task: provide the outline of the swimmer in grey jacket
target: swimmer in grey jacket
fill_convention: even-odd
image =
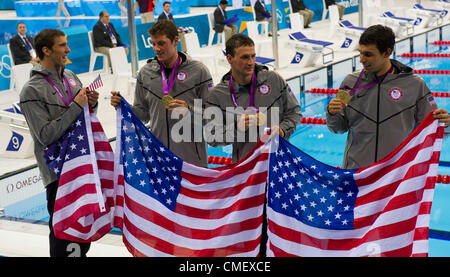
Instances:
[[[347,140],[342,167],[350,169],[367,166],[385,157],[401,144],[432,110],[436,110],[433,116],[447,127],[450,121],[450,117],[446,109],[438,109],[429,88],[421,77],[413,73],[413,69],[389,58],[394,48],[395,36],[389,27],[375,25],[370,27],[361,35],[359,43],[360,61],[364,68],[363,72],[358,72],[348,75],[344,80],[340,87],[355,91],[347,105],[343,100],[336,98],[332,99],[327,107],[327,125],[330,131],[337,133],[343,133],[348,132]],[[355,87],[359,80],[359,84]]]
[[[137,79],[134,101],[132,108],[137,117],[145,123],[149,123],[149,128],[159,141],[185,162],[204,167],[207,167],[207,156],[206,143],[201,135],[196,137],[190,137],[182,141],[177,141],[175,126],[180,120],[171,118],[176,110],[187,109],[191,118],[191,134],[195,136],[195,129],[201,130],[204,121],[194,122],[194,100],[202,100],[204,106],[206,97],[213,85],[212,77],[207,67],[199,61],[194,60],[185,53],[177,51],[178,37],[178,31],[173,21],[165,20],[159,20],[149,30],[152,44],[156,54],[155,58],[149,59],[147,63],[139,72]],[[163,73],[168,83],[173,80],[173,86],[168,93],[173,99],[169,104],[168,110],[163,106],[162,99],[165,95],[163,84]],[[111,105],[115,107],[120,104],[121,99],[117,92],[112,92]],[[180,63],[176,66],[178,58]],[[203,107],[199,107],[200,113]]]
[[[267,67],[255,63],[255,52],[254,43],[251,38],[243,34],[235,34],[226,43],[227,59],[232,70],[224,75],[220,83],[213,88],[207,100],[207,107],[217,107],[224,113],[223,119],[230,115],[226,108],[240,107],[247,110],[254,102],[254,108],[267,111],[267,127],[271,127],[272,131],[287,139],[292,135],[296,128],[296,124],[300,122],[301,114],[300,106],[293,93],[284,79],[277,72],[269,71]],[[232,115],[235,120],[229,124],[215,119],[211,120],[207,125],[205,134],[209,134],[208,129],[223,130],[224,133],[218,136],[211,131],[211,136],[207,138],[208,144],[215,147],[233,144],[232,158],[234,163],[242,159],[253,149],[258,140],[250,141],[249,128],[258,123],[257,114],[239,114],[236,108],[236,114]],[[246,137],[244,141],[239,140],[238,132],[244,132]],[[252,101],[252,78],[255,72],[255,82]],[[234,89],[230,90],[230,81]],[[277,109],[278,113],[271,113]],[[235,101],[232,100],[235,93]]]
[[[97,106],[98,92],[92,91],[87,92],[80,81],[74,73],[66,69],[67,56],[70,51],[66,36],[62,31],[54,29],[44,29],[36,36],[35,41],[36,52],[41,62],[32,69],[30,79],[24,86],[20,94],[21,110],[25,117],[34,143],[34,151],[44,185],[46,189],[47,201],[47,209],[50,216],[49,225],[50,230],[49,241],[50,257],[67,257],[73,255],[85,257],[91,243],[80,243],[56,238],[52,226],[54,207],[59,181],[57,176],[46,164],[44,156],[44,148],[61,138],[83,110],[87,103],[92,107]]]

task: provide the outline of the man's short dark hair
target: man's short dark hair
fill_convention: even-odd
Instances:
[[[240,33],[232,36],[226,41],[226,54],[228,55],[234,56],[235,53],[235,49],[240,47],[243,46],[253,46],[255,45],[253,40],[248,36],[244,34]]]
[[[372,44],[376,46],[380,53],[385,53],[389,47],[392,51],[394,49],[395,41],[395,35],[392,29],[386,26],[381,25],[377,25],[373,25],[369,27],[364,31],[360,37],[359,42],[360,45],[368,45]]]
[[[66,36],[65,33],[57,29],[44,29],[37,34],[34,40],[35,47],[37,56],[38,56],[40,60],[43,60],[44,58],[43,48],[46,47],[50,49],[53,47],[56,38],[62,36]]]
[[[228,5],[228,1],[226,0],[221,0],[220,3],[220,5],[224,5],[224,4]]]
[[[178,30],[175,24],[172,20],[157,20],[153,25],[148,31],[150,36],[159,36],[163,35],[167,36],[172,42],[177,36],[178,38]]]
[[[171,2],[169,1],[164,1],[163,3],[163,7],[167,4],[171,4]]]
[[[99,13],[99,18],[102,18],[104,15],[106,11],[105,12],[104,10]]]
[[[16,26],[16,30],[18,27],[18,26],[22,24],[26,26],[24,22],[20,21],[22,22],[18,22]]]

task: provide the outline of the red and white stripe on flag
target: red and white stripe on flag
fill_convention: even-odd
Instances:
[[[184,257],[199,256],[207,257],[220,256],[258,256],[261,238],[263,207],[264,203],[268,161],[267,145],[257,148],[238,164],[222,168],[211,169],[199,167],[183,162],[180,178],[182,178],[180,191],[176,200],[176,206],[173,211],[150,195],[127,183],[126,171],[123,165],[119,165],[120,156],[124,155],[120,148],[122,138],[118,133],[116,147],[116,177],[118,181],[116,193],[115,226],[123,230],[123,240],[128,249],[133,256],[180,256]],[[118,108],[118,130],[122,130],[120,120],[122,111]]]
[[[443,129],[430,113],[426,118],[400,146],[389,155],[375,164],[360,169],[353,175],[359,190],[357,195],[354,212],[354,228],[350,230],[333,230],[319,228],[307,225],[289,216],[279,213],[268,206],[268,256],[321,256],[325,257],[340,256],[428,256],[428,233],[431,207],[443,135]]]
[[[86,105],[83,112],[85,118],[90,150],[91,155],[84,155],[74,159],[70,159],[64,162],[62,169],[56,197],[53,218],[53,226],[56,237],[77,242],[89,242],[97,240],[107,233],[112,229],[112,207],[114,207],[114,155],[112,149],[105,133],[93,110]]]

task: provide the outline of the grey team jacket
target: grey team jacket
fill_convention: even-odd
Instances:
[[[57,73],[57,69],[48,69],[40,65],[36,65],[32,70],[30,79],[24,86],[20,94],[20,100],[21,110],[24,115],[30,130],[34,143],[34,151],[44,186],[58,180],[56,175],[50,170],[46,164],[44,156],[44,148],[60,138],[71,125],[83,110],[78,104],[72,101],[67,108],[57,92],[42,76],[42,74],[49,76],[55,83],[58,87],[63,95],[68,99],[66,88],[62,77]],[[67,79],[74,98],[82,87],[82,84],[75,74],[66,68],[63,72]]]
[[[300,122],[301,116],[300,106],[296,98],[286,82],[279,74],[273,71],[269,71],[267,67],[258,64],[255,66],[256,78],[255,107],[259,108],[263,107],[267,108],[267,126],[271,127],[271,108],[275,107],[279,108],[279,126],[284,131],[285,139],[288,139],[296,129],[296,124]],[[232,155],[233,163],[237,162],[246,156],[254,147],[257,143],[252,141],[240,142],[237,140],[236,131],[238,116],[234,116],[234,122],[225,127],[222,123],[224,133],[231,128],[234,137],[231,139],[224,134],[221,141],[213,141],[208,137],[208,144],[214,147],[223,146],[233,144],[233,153]],[[230,95],[229,84],[231,71],[224,75],[220,83],[216,85],[209,95],[207,102],[207,107],[219,107],[223,113],[223,119],[226,120],[226,107],[235,107]],[[249,106],[250,92],[250,87],[240,86],[235,82],[234,85],[236,93],[236,101],[239,106],[245,109]],[[222,124],[213,120],[208,123],[212,127]]]
[[[385,157],[400,145],[430,112],[437,107],[433,97],[424,80],[419,76],[414,74],[412,69],[395,60],[391,60],[395,70],[394,74],[388,74],[381,84],[376,85],[369,89],[357,92],[350,100],[343,112],[332,115],[327,112],[327,127],[334,133],[341,133],[348,132],[342,167],[350,169],[367,166]],[[358,78],[360,71],[347,76],[340,87],[346,85],[352,88]],[[375,79],[375,73],[365,73],[360,83],[361,87]]]
[[[171,133],[173,127],[178,121],[178,119],[171,119],[171,111],[166,110],[161,103],[161,99],[163,95],[160,67],[158,60],[155,58],[148,60],[146,65],[140,70],[137,79],[134,102],[132,107],[133,111],[139,119],[145,123],[149,123],[149,128],[156,138],[168,148],[176,155],[186,162],[200,166],[207,167],[207,156],[206,143],[201,135],[201,141],[194,142],[194,128],[193,111],[194,99],[201,99],[204,106],[206,97],[213,85],[212,77],[205,65],[198,61],[192,59],[182,52],[178,52],[182,60],[175,78],[175,83],[169,94],[175,99],[181,99],[188,103],[191,116],[191,132],[192,138],[188,141],[177,142],[173,140]],[[202,122],[197,122],[198,126],[202,129]],[[165,75],[169,79],[170,75]]]

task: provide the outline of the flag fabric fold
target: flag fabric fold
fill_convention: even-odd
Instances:
[[[365,168],[350,170],[335,168],[315,160],[281,138],[277,150],[270,158],[267,214],[268,222],[268,241],[267,252],[268,256],[403,256],[428,256],[428,229],[436,175],[443,135],[443,129],[430,113],[427,117],[399,147],[386,157],[378,162]]]
[[[114,154],[104,131],[93,110],[86,105],[83,111],[60,139],[48,146],[45,154],[47,165],[59,176],[59,183],[55,202],[53,218],[53,226],[56,238],[79,242],[89,242],[97,240],[112,229],[112,213],[114,205]]]
[[[268,161],[267,145],[262,144],[240,162],[232,166],[214,169],[198,167],[184,162],[158,141],[134,114],[125,99],[117,110],[117,137],[115,154],[116,178],[118,182],[116,188],[116,208],[114,218],[115,226],[123,231],[123,241],[133,256],[208,256],[258,256],[261,237],[263,207],[264,203]]]

